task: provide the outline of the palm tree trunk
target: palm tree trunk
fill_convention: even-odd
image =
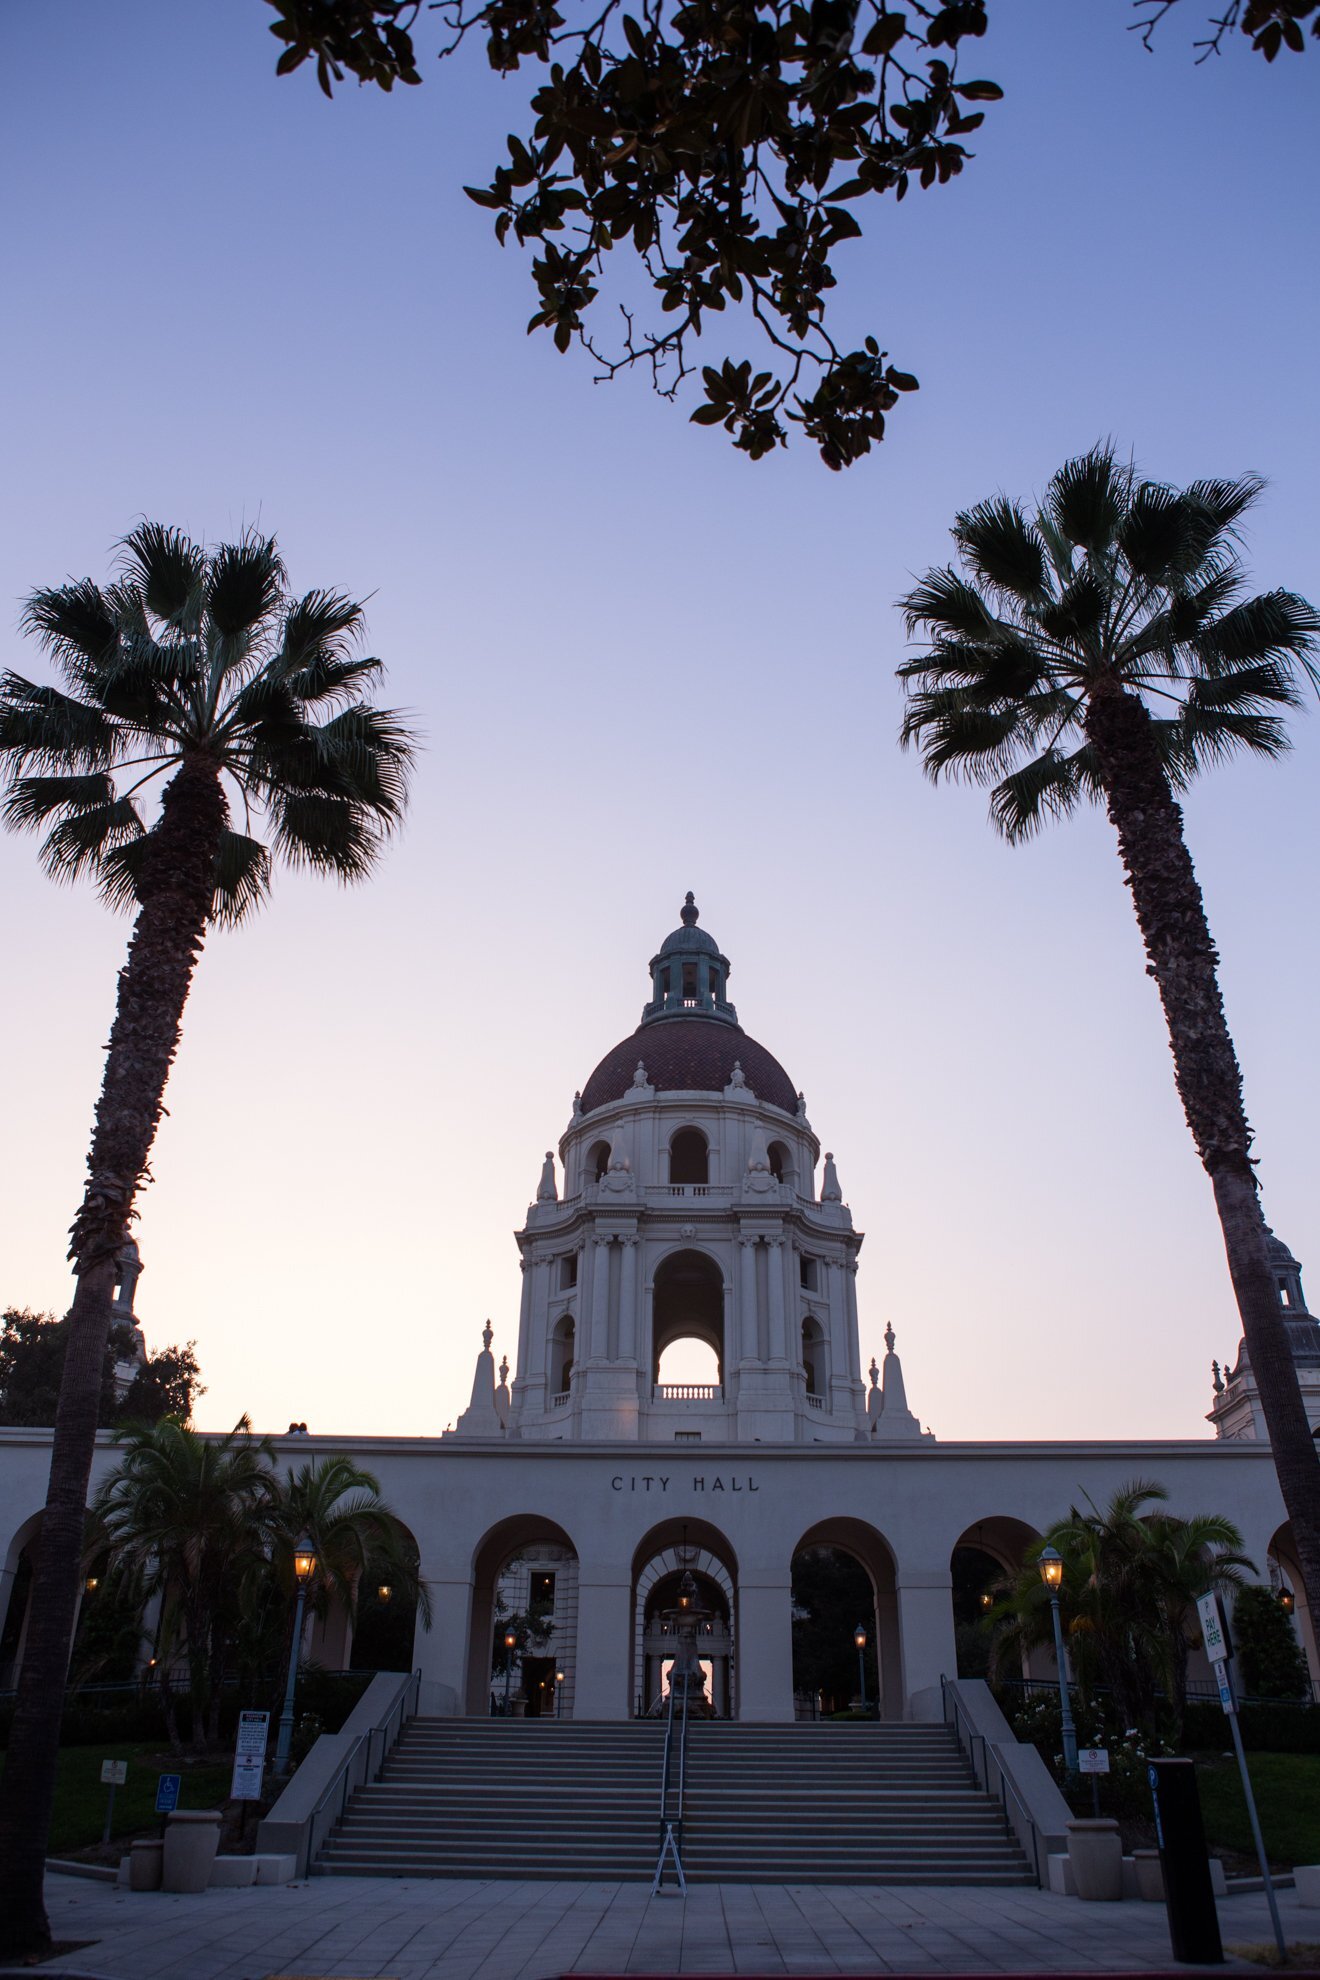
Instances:
[[[228,814],[216,764],[206,758],[187,758],[167,788],[141,887],[141,903],[125,967],[120,973],[116,1012],[97,1109],[84,1196],[70,1236],[77,1284],[68,1322],[68,1342],[54,1429],[49,1485],[31,1591],[27,1641],[0,1795],[0,1958],[42,1953],[51,1942],[42,1893],[65,1686],[78,1595],[88,1481],[94,1452],[103,1366],[118,1264],[162,1110],[163,1096],[212,899],[214,862]]]
[[[1206,920],[1203,899],[1184,836],[1182,816],[1159,757],[1150,717],[1140,699],[1108,683],[1088,703],[1086,730],[1095,751],[1149,963],[1162,1000],[1173,1054],[1177,1087],[1200,1158],[1212,1182],[1232,1283],[1308,1598],[1320,1603],[1320,1461],[1302,1400],[1267,1250],[1267,1233],[1250,1152],[1253,1136],[1245,1114],[1240,1070],[1225,1015],[1217,975],[1218,958]]]

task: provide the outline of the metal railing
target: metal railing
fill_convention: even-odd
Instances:
[[[671,1678],[662,1765],[659,1816],[659,1849],[651,1896],[655,1896],[663,1884],[667,1861],[672,1860],[680,1892],[686,1894],[686,1883],[682,1860],[682,1850],[688,1714],[687,1683],[682,1686],[682,1709],[677,1713],[680,1723],[678,1748],[676,1792],[671,1803],[672,1758],[675,1715],[679,1688]]]
[[[960,1746],[967,1754],[977,1786],[1000,1801],[1006,1824],[1022,1841],[1022,1832],[1008,1814],[1010,1797],[1030,1835],[1032,1867],[1038,1887],[1046,1889],[1048,1880],[1042,1860],[1040,1831],[1023,1798],[985,1737],[972,1726],[958,1697],[951,1689],[947,1677],[941,1674],[941,1686],[943,1717],[946,1725],[950,1724],[950,1710],[952,1706],[952,1725]],[[991,1767],[997,1775],[997,1788],[991,1784]],[[981,1757],[978,1767],[977,1748]]]
[[[420,1687],[420,1669],[415,1669],[382,1723],[359,1734],[341,1759],[330,1781],[312,1810],[307,1823],[307,1852],[305,1866],[299,1866],[302,1874],[309,1873],[336,1823],[343,1817],[350,1796],[358,1787],[376,1779],[405,1722],[416,1713]]]
[[[993,1689],[997,1693],[1015,1693],[1026,1699],[1045,1696],[1057,1701],[1059,1692],[1057,1679],[1001,1678],[995,1678]],[[1309,1680],[1308,1695],[1287,1699],[1239,1696],[1237,1702],[1241,1705],[1262,1705],[1307,1710],[1320,1703],[1320,1680]],[[1187,1703],[1213,1703],[1217,1708],[1221,1697],[1216,1684],[1192,1680],[1186,1686]],[[1096,1685],[1090,1695],[1098,1699],[1110,1697],[1109,1687]],[[1153,1697],[1163,1701],[1166,1694],[1157,1686]]]

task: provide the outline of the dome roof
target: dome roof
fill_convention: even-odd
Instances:
[[[700,951],[718,954],[718,945],[714,938],[705,930],[695,926],[685,926],[675,930],[664,939],[659,952],[661,956],[668,955],[680,949],[686,952]]]
[[[691,1090],[716,1093],[729,1086],[736,1060],[755,1098],[795,1114],[798,1093],[777,1059],[735,1024],[675,1016],[644,1024],[604,1056],[589,1078],[580,1095],[583,1115],[619,1099],[631,1088],[639,1059],[645,1065],[648,1081],[659,1091]]]

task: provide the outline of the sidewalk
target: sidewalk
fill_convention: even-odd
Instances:
[[[1163,1907],[1149,1904],[1086,1904],[1029,1889],[705,1885],[650,1901],[646,1885],[320,1878],[289,1887],[212,1891],[193,1897],[124,1893],[108,1885],[51,1875],[46,1898],[56,1939],[97,1942],[36,1971],[97,1976],[97,1980],[274,1980],[274,1976],[343,1980],[539,1980],[562,1974],[792,1974],[1194,1971],[1172,1967]],[[1254,1894],[1219,1901],[1224,1944],[1270,1938],[1265,1899]],[[1287,1937],[1320,1940],[1320,1912],[1303,1910],[1289,1891],[1279,1898]]]

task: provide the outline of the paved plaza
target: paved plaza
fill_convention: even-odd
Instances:
[[[40,1971],[95,1976],[95,1980],[312,1980],[542,1980],[566,1974],[740,1974],[745,1975],[1173,1970],[1163,1907],[1147,1903],[1086,1904],[1029,1889],[706,1885],[652,1900],[638,1884],[319,1879],[288,1887],[208,1892],[194,1897],[126,1893],[104,1883],[52,1875],[46,1888],[52,1926],[58,1940],[96,1942]],[[1219,1901],[1224,1943],[1263,1942],[1270,1935],[1264,1897],[1246,1894]],[[1320,1918],[1285,1891],[1279,1896],[1288,1939],[1320,1939]]]

